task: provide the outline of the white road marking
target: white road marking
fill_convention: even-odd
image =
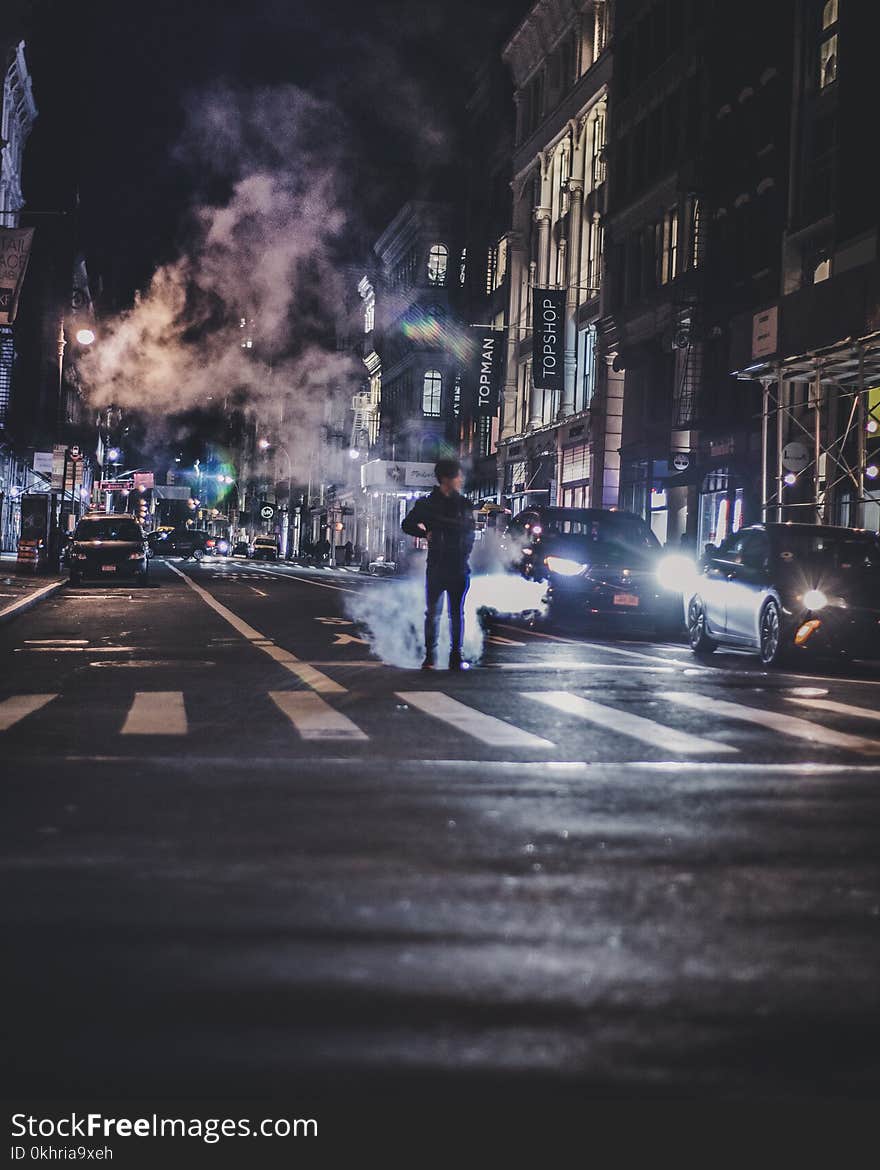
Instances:
[[[294,581],[308,584],[337,591],[353,593],[357,593],[358,590],[331,584],[327,582],[313,580],[309,577],[301,576],[291,572],[287,572],[276,576],[276,580]],[[254,566],[254,571],[265,575],[268,571],[260,567]]]
[[[269,595],[264,591],[259,589],[254,586],[248,586],[252,591],[259,596],[266,598]]]
[[[124,735],[184,735],[189,731],[182,692],[177,691],[161,692],[136,692],[121,732]]]
[[[326,693],[345,693],[347,689],[310,665],[303,662],[290,652],[277,646],[263,634],[245,622],[184,573],[169,563],[169,569],[184,580],[189,587],[211,608],[247,640],[317,692]]]
[[[814,710],[820,710],[852,717],[876,721],[880,721],[880,711],[846,704],[838,701],[822,698],[786,696],[786,700]]]
[[[784,735],[805,740],[818,745],[873,754],[880,752],[880,742],[826,728],[813,722],[783,713],[683,692],[669,692],[662,695],[663,699],[697,711],[708,717],[717,716],[756,724]]]
[[[87,640],[55,638],[49,639],[25,639],[24,644],[36,646],[44,645],[59,646],[86,646],[89,644]]]
[[[442,721],[490,746],[516,748],[553,748],[553,743],[495,717],[479,711],[464,704],[441,692],[435,691],[396,692],[402,701]]]
[[[7,730],[29,715],[39,710],[59,696],[55,694],[33,694],[31,695],[17,695],[0,702],[0,731]]]
[[[540,691],[536,692],[522,692],[524,697],[551,707],[556,710],[592,723],[601,729],[615,732],[648,744],[659,749],[687,754],[732,753],[738,750],[730,746],[686,733],[644,717],[594,702],[566,691]]]
[[[270,692],[269,696],[289,720],[303,740],[345,740],[351,742],[364,742],[369,737],[348,717],[334,709],[317,694],[310,691],[287,691],[283,692]]]
[[[678,666],[679,664],[673,660],[650,654],[628,650],[602,642],[565,637],[561,635],[549,634],[538,631],[521,629],[502,623],[498,623],[502,628],[516,630],[522,634],[536,638],[543,639],[562,644],[586,646],[591,649],[630,658],[635,658],[651,662]]]

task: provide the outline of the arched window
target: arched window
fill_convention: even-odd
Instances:
[[[440,286],[446,283],[448,263],[448,249],[445,244],[437,243],[430,248],[428,260],[428,279],[430,284]]]
[[[839,0],[827,0],[823,7],[822,24],[823,31],[827,29],[837,22],[839,18]]]
[[[430,417],[440,417],[441,411],[442,377],[439,371],[432,369],[425,372],[423,384],[423,415]]]
[[[839,0],[827,0],[822,9],[822,28],[819,49],[819,89],[824,89],[838,78],[838,35],[837,31],[839,16]]]

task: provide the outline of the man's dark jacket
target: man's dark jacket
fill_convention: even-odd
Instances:
[[[418,528],[422,524],[430,535],[427,564],[427,574],[445,578],[456,578],[469,574],[469,558],[474,542],[474,522],[472,504],[458,492],[446,496],[436,487],[429,496],[419,499],[404,519],[401,526],[404,532],[415,537],[424,537],[425,533]]]

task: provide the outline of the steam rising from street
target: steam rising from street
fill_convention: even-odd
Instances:
[[[414,573],[406,578],[360,589],[346,598],[347,615],[361,627],[369,641],[372,652],[387,665],[408,669],[418,668],[424,656],[425,583],[423,573]],[[498,573],[472,577],[465,605],[465,633],[463,651],[466,658],[476,663],[482,658],[485,634],[480,618],[481,610],[493,610],[500,614],[518,615],[541,610],[546,587],[511,574]],[[442,668],[450,651],[448,619],[445,609],[441,621],[437,664]]]
[[[335,254],[350,226],[339,179],[346,134],[337,111],[292,86],[242,94],[220,89],[192,104],[188,131],[179,149],[200,171],[205,190],[196,205],[185,211],[186,245],[177,259],[159,268],[131,310],[100,324],[100,340],[83,364],[84,378],[93,406],[114,405],[144,413],[155,428],[170,414],[203,408],[257,407],[291,443],[294,459],[304,458],[331,395],[350,395],[359,384],[360,371],[349,357],[336,352],[332,328],[342,302],[342,284]]]

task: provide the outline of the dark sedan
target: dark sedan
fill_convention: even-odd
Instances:
[[[688,636],[692,649],[698,653],[712,652],[721,644],[757,652],[766,666],[802,657],[841,656],[880,658],[880,541],[877,534],[855,529],[803,524],[767,524],[742,529],[705,557],[689,595],[687,607]]]
[[[216,539],[204,530],[183,528],[161,530],[151,535],[150,544],[152,555],[160,557],[175,557],[192,558],[198,561],[215,552]]]
[[[85,578],[119,579],[136,580],[145,586],[148,578],[147,542],[139,523],[131,516],[124,515],[114,516],[101,513],[81,519],[76,528],[67,557],[70,584],[77,584]]]
[[[680,555],[667,555],[645,522],[633,514],[599,509],[547,509],[541,519],[539,538],[530,545],[533,561],[537,552],[541,561],[540,575],[548,580],[547,615],[552,622],[581,629],[599,625],[622,632],[640,632],[648,628],[663,637],[677,637],[683,628],[682,583],[694,565]],[[537,567],[530,575],[538,577]]]

